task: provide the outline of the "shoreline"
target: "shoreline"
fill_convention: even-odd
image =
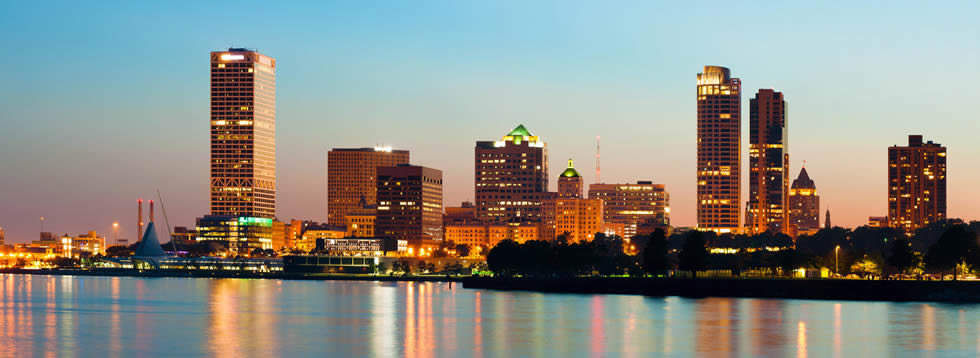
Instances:
[[[623,294],[656,297],[674,296],[695,298],[712,297],[797,299],[855,301],[914,302],[980,303],[980,281],[929,281],[883,280],[817,279],[702,278],[696,279],[674,278],[582,277],[570,278],[513,278],[471,277],[463,280],[463,288],[478,289],[556,293],[593,294]]]
[[[323,281],[376,281],[395,282],[399,281],[424,282],[461,282],[465,278],[461,276],[418,276],[395,276],[360,274],[295,273],[285,273],[281,272],[271,273],[201,271],[173,270],[146,270],[116,269],[81,270],[36,270],[14,269],[0,269],[0,274],[46,275],[57,276],[124,277],[155,278],[230,278],[253,279],[292,280]]]

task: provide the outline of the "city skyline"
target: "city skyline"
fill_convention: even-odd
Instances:
[[[147,30],[125,36],[120,47],[109,46],[114,30],[135,26],[139,19],[112,18],[126,8],[94,17],[113,20],[92,33],[69,35],[71,21],[43,32],[35,26],[44,6],[21,4],[1,26],[23,32],[41,31],[38,43],[61,36],[89,36],[76,44],[66,44],[65,53],[94,54],[85,46],[94,44],[104,62],[81,62],[91,71],[75,74],[52,68],[50,52],[19,39],[7,39],[20,56],[1,60],[6,67],[20,69],[3,88],[2,104],[10,110],[2,131],[4,173],[0,217],[9,243],[36,239],[41,215],[52,233],[111,232],[112,222],[120,222],[120,236],[133,241],[132,200],[153,198],[160,188],[173,226],[188,226],[208,211],[206,152],[208,141],[201,126],[208,113],[204,52],[227,47],[227,42],[258,50],[288,65],[278,75],[278,218],[326,221],[326,154],[329,148],[391,145],[413,152],[413,163],[444,170],[446,207],[473,200],[470,151],[474,141],[492,139],[522,123],[548,141],[551,168],[561,168],[568,158],[576,159],[590,184],[595,135],[603,136],[603,182],[620,184],[650,179],[665,185],[672,198],[672,223],[676,226],[694,226],[694,104],[690,97],[693,75],[704,65],[727,66],[742,80],[744,92],[773,87],[788,94],[793,102],[791,174],[799,171],[802,159],[820,184],[822,207],[833,211],[836,224],[852,228],[886,212],[887,147],[903,143],[908,134],[921,134],[950,148],[949,218],[977,219],[979,189],[971,185],[980,175],[970,162],[980,151],[968,133],[978,106],[969,100],[971,91],[950,89],[978,75],[959,72],[953,64],[976,62],[977,49],[945,47],[928,39],[928,24],[913,24],[899,31],[933,49],[934,55],[897,53],[902,46],[889,40],[868,44],[842,38],[852,20],[875,9],[857,8],[856,14],[843,16],[834,41],[816,41],[819,46],[839,45],[838,58],[804,59],[821,47],[784,58],[755,59],[750,50],[771,44],[740,36],[702,50],[689,33],[675,43],[663,37],[681,27],[658,23],[643,28],[635,17],[602,33],[605,40],[622,31],[626,40],[603,42],[581,33],[547,32],[521,42],[517,30],[504,30],[499,36],[515,43],[472,44],[447,63],[437,60],[444,46],[479,37],[478,30],[498,23],[476,15],[481,8],[462,12],[463,17],[481,20],[464,27],[463,37],[419,44],[417,50],[395,45],[384,36],[395,37],[392,26],[358,37],[367,43],[363,49],[347,42],[330,43],[334,50],[361,49],[368,63],[355,64],[355,57],[327,56],[297,42],[280,40],[297,31],[263,34],[246,30],[236,38],[180,36],[179,43]],[[933,9],[917,9],[951,43],[977,26],[953,15],[937,25]],[[640,62],[608,59],[587,51],[580,60],[555,61],[555,54],[574,54],[580,41],[590,49],[642,55]],[[427,16],[407,24],[407,36],[453,25]],[[473,57],[500,46],[514,51],[500,64],[488,67]],[[533,14],[544,10],[503,5],[491,5],[496,12]],[[139,65],[126,63],[124,54],[146,53],[158,48],[169,56],[141,56]],[[413,54],[396,63],[383,60],[385,49]],[[416,70],[440,76],[409,85]],[[790,47],[809,50],[808,32],[797,30],[801,42]],[[696,55],[662,59],[668,51],[696,51]],[[324,30],[334,32],[362,25],[354,21]],[[882,36],[902,21],[888,25],[865,36]],[[742,165],[742,197],[746,197],[748,166]],[[562,12],[559,19],[581,20],[581,14]],[[53,12],[53,19],[67,18],[70,8]],[[644,43],[637,37],[652,32],[657,41]],[[696,9],[672,8],[688,19]],[[206,12],[185,21],[203,25]],[[730,46],[746,46],[745,53],[729,54]],[[451,138],[431,139],[430,132],[449,133]],[[913,14],[886,10],[882,16],[909,16]],[[814,79],[807,70],[825,70],[823,78]],[[754,33],[763,29],[749,26],[737,32]],[[742,115],[747,116],[748,98],[742,98]],[[532,19],[515,15],[519,24],[530,24]],[[179,27],[180,22],[165,22],[161,28]],[[537,76],[521,78],[525,72],[538,70]],[[359,10],[348,4],[340,12]],[[649,154],[635,165],[638,153]],[[201,25],[200,34],[215,28]],[[749,10],[725,9],[744,15]],[[917,72],[900,71],[914,65]]]

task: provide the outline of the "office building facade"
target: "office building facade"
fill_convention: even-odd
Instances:
[[[789,224],[789,218],[787,214],[789,183],[789,163],[786,103],[781,92],[777,92],[771,89],[762,89],[750,100],[749,189],[749,199],[746,204],[746,214],[745,225],[749,234],[766,232],[785,233]]]
[[[379,167],[377,178],[377,216],[375,220],[375,236],[409,240],[411,246],[415,246],[422,241],[443,239],[442,218],[442,174],[440,170],[420,166],[406,165]]]
[[[409,163],[410,152],[406,150],[394,150],[389,147],[375,147],[373,148],[335,148],[328,153],[327,187],[328,205],[328,223],[332,225],[346,225],[345,215],[349,212],[363,207],[364,203],[372,205],[377,203],[377,171],[379,167],[395,166]]]
[[[519,125],[499,141],[477,141],[475,149],[475,192],[477,216],[479,220],[509,222],[515,218],[521,221],[541,221],[541,194],[547,192],[548,186],[547,150],[544,142],[537,136],[532,135],[523,125]]]
[[[275,136],[276,122],[275,77],[276,65],[274,59],[254,51],[233,48],[226,51],[211,52],[211,110],[210,207],[212,215],[227,215],[245,217],[274,218],[276,211],[276,149]]]
[[[625,237],[634,237],[638,232],[639,225],[646,226],[652,229],[661,228],[668,232],[670,227],[670,197],[663,184],[655,184],[651,181],[639,181],[634,184],[590,184],[589,189],[589,198],[602,200],[604,204],[603,216],[606,223],[617,223],[625,225],[623,230]]]

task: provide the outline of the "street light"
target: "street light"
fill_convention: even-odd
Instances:
[[[840,247],[840,245],[837,245],[835,249],[835,273],[839,275],[839,254],[838,254]]]

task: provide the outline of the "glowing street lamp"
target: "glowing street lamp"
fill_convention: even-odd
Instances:
[[[839,254],[838,254],[840,247],[840,245],[837,245],[835,249],[835,273],[839,275]]]

